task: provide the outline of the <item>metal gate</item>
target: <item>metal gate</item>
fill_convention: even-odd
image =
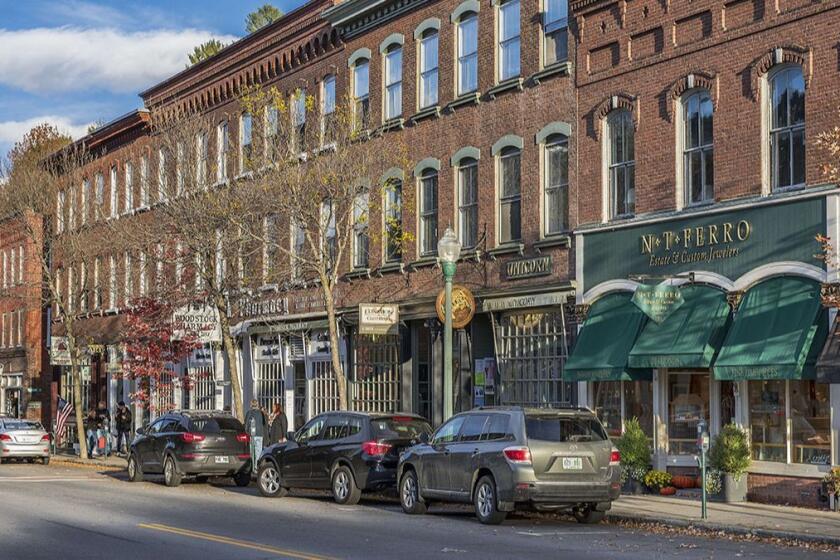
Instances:
[[[399,357],[400,339],[399,335],[360,335],[356,334],[354,346],[354,380],[351,384],[352,409],[369,412],[392,412],[400,410],[401,400],[401,366]]]
[[[174,385],[175,375],[173,370],[167,367],[161,373],[158,379],[154,381],[151,415],[153,419],[175,408],[174,391]]]
[[[254,358],[254,396],[264,410],[271,411],[275,403],[284,404],[285,391],[284,371],[279,337],[275,336],[257,337],[256,346],[256,352]]]
[[[568,354],[567,328],[562,307],[550,309],[521,311],[502,314],[497,323],[494,319],[500,379],[500,401],[501,405],[542,407],[571,404],[573,396],[572,383],[562,382],[562,373]]]
[[[318,415],[324,412],[338,410],[339,404],[338,386],[332,371],[331,361],[326,360],[312,361],[308,364],[311,369],[311,379],[312,383],[311,400],[312,409],[309,416],[310,418]]]
[[[193,351],[187,362],[187,373],[192,395],[192,403],[189,403],[189,407],[195,410],[209,411],[216,409],[216,393],[214,349],[210,345]]]

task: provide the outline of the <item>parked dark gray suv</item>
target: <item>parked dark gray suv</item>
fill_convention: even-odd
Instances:
[[[533,409],[514,407],[486,407],[456,415],[440,426],[430,439],[408,449],[402,454],[398,468],[400,500],[404,511],[411,514],[425,513],[428,503],[435,501],[473,502],[479,522],[490,524],[502,523],[509,511],[522,507],[554,511],[570,511],[581,523],[598,523],[620,493],[620,456],[594,413],[587,408]]]

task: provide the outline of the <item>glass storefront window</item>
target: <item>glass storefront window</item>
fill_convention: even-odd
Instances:
[[[653,411],[653,398],[652,383],[648,381],[623,381],[625,420],[636,417],[648,438],[652,439],[654,422]]]
[[[697,426],[701,419],[708,424],[709,420],[709,373],[678,373],[670,372],[668,376],[668,402],[669,416],[668,421],[669,453],[673,455],[690,454],[696,454]]]
[[[753,460],[780,462],[787,462],[787,455],[785,409],[786,381],[782,380],[772,380],[768,381],[749,381],[749,400],[750,422],[752,445],[752,456]]]
[[[720,417],[721,427],[733,422],[735,418],[735,383],[731,381],[720,381]]]
[[[594,383],[594,400],[595,412],[603,424],[605,429],[610,437],[620,437],[622,433],[621,388],[621,381],[612,381],[610,382],[598,382]]]
[[[821,465],[831,465],[830,401],[828,384],[819,384],[812,381],[796,380],[789,382],[790,410],[792,429],[792,462],[799,463]]]

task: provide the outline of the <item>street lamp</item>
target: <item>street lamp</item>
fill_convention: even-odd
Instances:
[[[444,373],[443,386],[444,390],[443,411],[444,421],[453,415],[453,383],[452,360],[452,283],[456,270],[456,264],[461,252],[461,244],[453,230],[448,226],[438,243],[438,255],[441,265],[445,282],[444,329]]]

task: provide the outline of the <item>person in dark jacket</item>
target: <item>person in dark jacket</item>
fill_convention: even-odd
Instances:
[[[250,437],[251,469],[255,473],[257,463],[262,451],[264,441],[268,434],[268,424],[265,412],[261,409],[257,400],[253,399],[251,402],[251,408],[247,413],[245,419],[245,424],[246,432]]]
[[[99,424],[99,420],[95,409],[90,408],[84,421],[84,426],[86,431],[88,452],[89,456],[93,456],[96,450],[97,444],[97,433]]]
[[[130,444],[131,432],[132,416],[131,412],[124,401],[119,401],[117,409],[115,412],[115,424],[117,433],[116,440],[116,447],[117,453],[126,453]]]
[[[269,443],[272,444],[282,442],[286,440],[288,429],[288,421],[281,404],[275,402],[273,416],[270,427],[269,434]]]
[[[111,415],[105,401],[99,401],[98,406],[96,411],[98,423],[97,440],[97,444],[100,440],[104,440],[104,447],[100,448],[99,452],[107,457],[110,455],[111,449],[111,434],[110,430],[111,426]]]

